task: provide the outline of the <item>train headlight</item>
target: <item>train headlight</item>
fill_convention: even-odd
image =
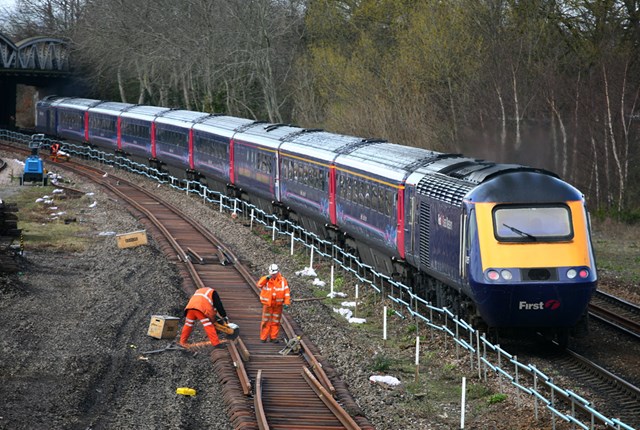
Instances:
[[[513,277],[512,273],[508,270],[505,269],[500,272],[500,274],[504,280],[509,281],[513,278]]]
[[[574,279],[577,275],[577,271],[574,269],[569,269],[567,272],[567,277],[570,279]]]
[[[486,274],[487,278],[492,281],[496,281],[499,280],[500,276],[500,274],[495,270],[488,270]]]
[[[589,276],[589,272],[588,269],[581,269],[578,273],[579,277],[583,279],[587,278]]]

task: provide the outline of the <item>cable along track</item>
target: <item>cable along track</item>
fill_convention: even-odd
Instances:
[[[262,307],[259,301],[256,283],[247,268],[243,266],[232,252],[207,230],[175,207],[134,184],[122,179],[108,176],[105,172],[81,164],[69,162],[64,167],[103,186],[150,221],[152,233],[160,235],[167,241],[162,250],[180,264],[183,277],[188,277],[182,287],[190,295],[198,288],[209,286],[219,291],[230,319],[241,327],[241,337],[227,343],[227,348],[215,348],[211,353],[211,359],[217,376],[224,386],[222,394],[232,426],[239,429],[363,429],[373,429],[341,381],[332,382],[325,372],[326,365],[316,356],[315,348],[306,341],[304,335],[296,332],[288,316],[283,315],[282,324],[286,338],[278,343],[261,343],[259,337]],[[299,336],[300,353],[293,355],[281,354],[288,339],[295,339]]]

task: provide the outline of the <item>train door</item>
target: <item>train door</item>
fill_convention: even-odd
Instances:
[[[275,198],[277,202],[281,202],[280,183],[280,161],[279,152],[278,148],[275,152],[274,150],[275,155],[274,159],[275,163],[275,169],[273,170],[274,174],[274,188]]]
[[[473,208],[464,208],[461,217],[461,232],[460,236],[461,240],[460,249],[461,249],[460,262],[460,272],[459,274],[463,282],[466,283],[468,278],[469,268],[473,246],[473,242],[476,235],[477,225],[475,219],[475,212]]]

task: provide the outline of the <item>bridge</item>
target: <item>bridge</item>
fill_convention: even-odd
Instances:
[[[68,84],[72,76],[70,64],[70,47],[68,42],[63,39],[43,36],[29,38],[16,43],[0,32],[0,128],[13,128],[17,122],[26,127],[33,125],[34,100],[58,91],[63,86]],[[20,120],[21,116],[25,116],[25,120]]]

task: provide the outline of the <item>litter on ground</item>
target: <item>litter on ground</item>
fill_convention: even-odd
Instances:
[[[372,382],[375,382],[382,383],[393,386],[399,385],[400,381],[396,378],[391,376],[373,375],[368,379]]]

